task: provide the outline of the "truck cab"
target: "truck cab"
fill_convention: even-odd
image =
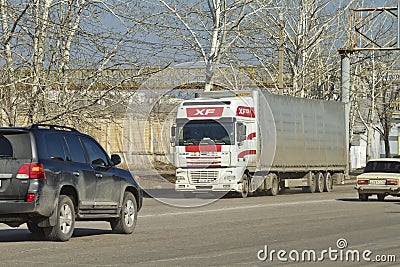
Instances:
[[[177,112],[176,123],[171,130],[171,142],[175,150],[176,181],[175,190],[182,192],[225,192],[232,191],[243,192],[243,186],[248,186],[247,172],[254,170],[257,159],[257,128],[253,98],[251,92],[230,94],[224,97],[214,91],[212,96],[202,97],[185,101],[179,107]]]

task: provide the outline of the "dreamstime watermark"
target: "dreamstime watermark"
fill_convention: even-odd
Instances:
[[[389,262],[396,262],[396,255],[375,255],[371,250],[367,249],[364,250],[350,249],[348,247],[347,239],[341,238],[336,241],[336,247],[332,247],[319,251],[311,249],[297,250],[294,249],[289,251],[281,249],[279,250],[272,249],[270,250],[266,244],[263,249],[262,249],[257,252],[257,258],[261,261],[296,262],[321,262],[325,261],[344,262],[382,262],[380,263]]]

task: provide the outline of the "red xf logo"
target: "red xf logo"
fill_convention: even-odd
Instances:
[[[196,113],[195,116],[208,116],[210,114],[214,114],[215,110],[216,109],[196,109]]]
[[[187,108],[186,110],[188,118],[189,117],[219,117],[222,115],[223,111],[223,107],[206,107],[204,108]]]
[[[255,118],[254,108],[252,107],[239,106],[237,109],[236,114],[238,116],[251,118]]]

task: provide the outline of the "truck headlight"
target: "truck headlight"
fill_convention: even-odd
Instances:
[[[236,180],[234,179],[237,178],[233,175],[227,175],[229,176],[225,176],[224,179],[226,181]]]
[[[176,176],[176,180],[179,181],[185,180],[185,177],[183,176]]]

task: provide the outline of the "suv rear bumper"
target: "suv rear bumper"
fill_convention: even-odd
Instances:
[[[32,218],[37,217],[49,217],[53,212],[56,205],[56,191],[52,190],[48,188],[44,191],[40,191],[35,193],[35,199],[31,202],[27,202],[23,200],[0,200],[0,223],[15,222],[16,225],[21,224],[27,221]]]
[[[1,200],[3,201],[0,201],[0,220],[1,222],[1,217],[5,216],[7,214],[11,214],[30,213],[37,213],[37,210],[36,205],[34,202],[16,201],[7,201]]]
[[[2,200],[0,203],[0,223],[4,223],[12,227],[17,227],[22,224],[28,221],[33,217],[40,217],[40,214],[36,205],[34,202],[14,201],[6,201]]]

